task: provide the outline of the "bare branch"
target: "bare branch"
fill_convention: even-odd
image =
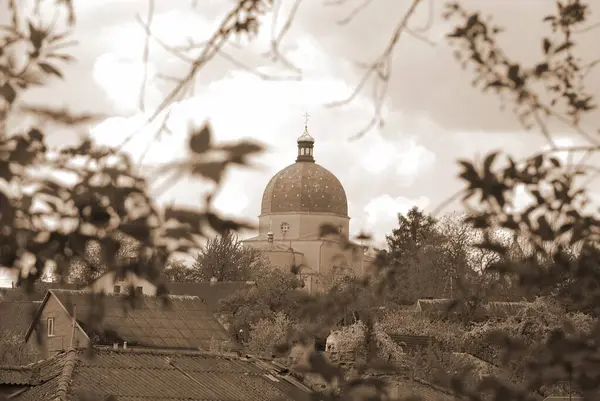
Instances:
[[[596,29],[600,27],[600,22],[596,22],[598,23],[595,23],[590,26],[577,30],[572,30],[572,33],[583,33],[588,32],[592,30]]]
[[[438,43],[433,41],[430,39],[410,29],[406,28],[406,33],[419,40],[433,47],[437,46]]]
[[[347,104],[354,100],[362,90],[364,86],[373,73],[377,72],[377,77],[383,84],[382,91],[375,100],[375,107],[377,111],[377,115],[367,124],[367,128],[362,130],[350,139],[356,139],[361,137],[372,128],[374,127],[377,122],[382,123],[381,110],[381,103],[386,94],[390,76],[389,71],[391,67],[391,63],[394,50],[411,17],[415,12],[419,3],[423,0],[413,0],[412,4],[400,20],[395,28],[392,36],[386,47],[380,56],[372,63],[368,67],[361,80],[352,93],[346,98],[340,101],[328,103],[325,107],[336,107]]]
[[[277,20],[279,15],[281,2],[275,2],[274,5],[271,38],[271,47],[270,51],[267,55],[270,53],[272,61],[281,61],[286,67],[295,71],[299,74],[302,74],[302,70],[289,61],[280,51],[279,48],[284,37],[291,27],[302,0],[296,0],[282,28],[279,33],[276,32],[277,26]]]
[[[142,82],[140,91],[139,104],[140,110],[145,111],[145,101],[146,89],[148,74],[149,51],[150,33],[150,25],[151,27],[154,11],[154,7],[155,3],[154,0],[148,0],[148,14],[146,22],[147,27],[143,53],[143,57],[144,69]]]
[[[339,25],[345,25],[352,21],[361,11],[365,9],[371,4],[373,0],[362,0],[364,1],[353,9],[351,11],[346,17],[342,19],[337,22]]]

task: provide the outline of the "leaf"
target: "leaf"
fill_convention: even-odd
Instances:
[[[71,55],[67,54],[51,53],[46,55],[46,58],[53,58],[61,60],[67,62],[73,61],[76,59]]]
[[[42,46],[44,40],[46,36],[46,32],[42,31],[44,30],[38,30],[29,20],[28,24],[30,33],[29,35],[29,39],[35,50],[39,50]]]
[[[542,215],[538,219],[537,224],[538,222],[538,233],[543,241],[550,241],[555,239],[554,231],[553,231],[548,222],[546,219],[546,217]]]
[[[191,151],[197,154],[202,154],[210,149],[212,132],[210,127],[207,123],[203,125],[199,131],[192,131],[189,144]]]
[[[499,80],[496,80],[491,82],[486,85],[486,88],[496,87],[497,88],[502,87],[506,87],[506,84]]]
[[[555,49],[554,53],[558,53],[568,49],[571,48],[574,44],[574,42],[568,41],[566,41],[566,42],[559,46]]]
[[[550,49],[552,45],[551,41],[547,38],[545,37],[543,40],[543,48],[544,54],[548,54]]]
[[[489,154],[484,161],[483,166],[484,170],[484,174],[485,173],[491,172],[491,167],[492,165],[499,153],[499,151],[496,151]]]
[[[253,227],[249,224],[232,220],[223,219],[213,213],[207,213],[206,215],[209,225],[216,231],[220,234],[223,235],[230,231],[238,231],[242,229],[250,229]]]
[[[44,72],[50,75],[54,75],[60,78],[64,78],[61,72],[53,66],[47,63],[41,62],[39,62],[38,65]]]
[[[559,159],[555,157],[551,157],[550,160],[553,165],[558,168],[561,164]]]
[[[539,63],[535,68],[534,72],[537,77],[541,76],[541,75],[549,70],[549,66],[548,63]]]
[[[219,148],[229,153],[231,158],[231,162],[238,164],[245,164],[245,158],[250,155],[262,152],[264,148],[262,145],[255,142],[247,141],[241,141],[235,144],[222,146]]]
[[[356,240],[361,241],[367,241],[372,239],[372,236],[369,234],[362,232],[360,232],[355,238]]]
[[[0,88],[0,96],[1,96],[10,104],[11,104],[15,101],[17,94],[17,93],[13,86],[8,82],[7,82],[1,87]]]
[[[511,65],[508,70],[508,78],[515,82],[519,80],[519,74],[520,66],[517,64],[513,64],[515,65]]]
[[[339,236],[340,234],[339,229],[335,226],[332,224],[322,224],[320,227],[320,231],[319,236],[321,237],[325,237],[330,235],[334,235]]]
[[[168,207],[165,209],[164,216],[165,222],[171,220],[175,220],[183,224],[188,224],[193,230],[199,229],[202,224],[206,218],[206,214],[190,209]]]
[[[218,184],[221,180],[228,162],[219,161],[214,162],[202,162],[192,163],[191,168],[191,173],[196,175],[200,175],[213,181]]]

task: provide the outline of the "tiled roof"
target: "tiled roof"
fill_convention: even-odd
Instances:
[[[50,293],[56,297],[71,314],[74,306],[77,320],[81,327],[96,344],[110,345],[116,342],[126,342],[131,346],[192,349],[209,349],[215,340],[221,344],[231,342],[229,335],[200,298],[189,296],[169,296],[169,304],[165,306],[161,298],[146,296],[138,297],[133,308],[130,304],[130,299],[121,295],[106,295],[100,298],[87,291],[61,290],[51,290]],[[97,317],[90,319],[92,305],[98,305],[102,305],[103,319],[100,328],[90,322],[96,322]]]
[[[0,331],[7,330],[19,335],[24,336],[31,323],[34,319],[34,316],[38,309],[42,301],[0,301]]]
[[[448,391],[436,386],[417,380],[412,380],[410,381],[404,381],[396,383],[396,391],[394,395],[399,399],[405,399],[408,397],[417,397],[422,401],[456,401],[459,399]]]
[[[458,312],[464,304],[459,301],[451,299],[419,299],[417,302],[417,307],[422,312],[435,313]],[[488,317],[502,317],[516,314],[528,304],[527,302],[489,302],[481,305],[481,312]],[[450,311],[449,308],[453,308]]]
[[[67,354],[63,354],[59,354],[54,358],[36,362],[23,366],[0,366],[0,385],[39,385],[55,378],[62,372],[62,365]]]
[[[33,293],[26,293],[23,287],[2,289],[5,294],[3,301],[42,301],[47,291],[51,289],[77,289],[77,286],[73,284],[63,283],[54,283],[37,281],[34,285]]]
[[[396,344],[400,344],[410,350],[413,350],[430,346],[432,344],[433,338],[429,336],[409,335],[400,334],[396,333],[387,333],[390,337]]]
[[[264,191],[261,206],[261,215],[292,212],[331,213],[344,217],[348,217],[348,209],[346,193],[341,183],[335,175],[323,167],[315,163],[305,162],[296,162],[275,174],[268,183]]]
[[[97,399],[104,399],[112,395],[119,401],[173,401],[184,400],[243,401],[308,400],[309,390],[290,376],[266,369],[253,360],[229,356],[208,355],[206,354],[163,351],[96,349],[92,358],[86,358],[83,350],[66,352],[51,360],[61,373],[50,380],[33,387],[13,399],[19,401],[33,401],[52,399],[61,391],[67,400],[73,400],[85,395]]]
[[[223,300],[238,292],[249,288],[255,285],[255,283],[250,281],[239,281],[235,282],[220,282],[212,283],[208,282],[196,283],[168,283],[167,286],[169,293],[175,295],[185,295],[198,297],[203,300],[208,308],[213,311],[217,309],[219,301]]]

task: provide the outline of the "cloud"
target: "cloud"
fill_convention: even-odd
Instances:
[[[144,166],[154,166],[185,157],[187,152],[188,130],[190,124],[197,126],[208,120],[214,129],[214,141],[233,141],[248,137],[268,145],[268,152],[258,159],[262,168],[252,170],[238,169],[231,171],[215,201],[215,207],[229,217],[256,216],[259,212],[262,190],[272,175],[294,161],[296,150],[295,140],[302,133],[303,113],[307,110],[311,115],[309,129],[317,141],[315,152],[316,158],[335,174],[343,174],[348,168],[348,160],[357,160],[360,167],[352,180],[343,180],[347,187],[390,173],[395,174],[395,185],[410,186],[422,172],[428,170],[435,163],[435,155],[418,141],[424,123],[420,120],[395,116],[385,129],[374,132],[365,142],[349,144],[346,140],[357,127],[369,121],[373,112],[369,93],[357,96],[353,102],[339,109],[324,109],[324,104],[345,98],[353,92],[356,75],[350,65],[332,58],[314,38],[301,35],[286,42],[286,58],[303,70],[303,81],[263,80],[251,71],[230,67],[221,79],[197,87],[194,96],[173,104],[168,126],[171,132],[156,139],[155,134],[159,121],[140,129],[147,116],[137,109],[137,92],[141,84],[139,77],[143,67],[140,62],[124,55],[130,53],[144,37],[132,36],[134,27],[130,24],[110,32],[116,47],[95,62],[95,79],[113,101],[118,111],[133,113],[128,117],[113,117],[92,128],[91,135],[102,144],[118,147],[126,138],[133,137],[123,148],[138,162],[143,157]],[[158,197],[158,204],[201,205],[205,194],[212,186],[189,177],[182,177]],[[160,94],[158,82],[152,80],[159,66],[151,65],[149,98],[156,100]],[[290,73],[285,67],[272,65],[263,60],[262,71],[281,75]],[[155,19],[155,29],[170,20],[177,20],[177,12]],[[382,136],[383,131],[395,131],[401,134]],[[359,205],[356,219],[361,220],[363,212]],[[111,76],[123,77],[117,82],[109,80]],[[171,37],[173,42],[179,37],[180,33]],[[118,44],[119,37],[128,37]]]
[[[118,113],[131,113],[140,110],[138,105],[143,81],[145,67],[142,60],[135,60],[131,58],[121,57],[113,53],[106,53],[99,57],[94,64],[93,71],[93,78],[105,92]],[[147,75],[145,93],[146,103],[150,109],[157,106],[162,98],[161,94],[154,82],[156,78],[156,70],[153,64],[149,63],[147,67]]]
[[[401,138],[394,141],[386,139],[377,133],[373,133],[363,142],[365,146],[360,148],[360,154],[359,158],[361,166],[364,170],[373,174],[378,175],[388,171],[392,169],[399,179],[397,182],[399,186],[409,186],[413,184],[419,174],[425,172],[434,165],[436,158],[435,154],[425,147],[417,142],[416,137]]]
[[[391,232],[398,224],[397,214],[405,214],[414,206],[424,209],[430,204],[430,200],[426,197],[422,196],[416,199],[411,199],[401,196],[394,198],[388,194],[384,194],[370,200],[364,207],[365,216],[362,221],[365,231],[371,231],[375,233],[374,239],[376,243],[381,245],[385,239],[385,235]]]

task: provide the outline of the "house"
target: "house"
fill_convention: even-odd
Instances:
[[[455,314],[465,310],[467,304],[463,301],[452,299],[419,299],[415,306],[416,313],[424,313],[440,315],[449,314]],[[502,318],[516,314],[528,305],[528,302],[487,302],[478,306],[474,312],[476,316],[483,318]]]
[[[219,302],[226,299],[239,292],[247,290],[256,286],[256,282],[252,281],[212,282],[186,283],[168,283],[167,286],[169,294],[178,295],[196,296],[204,300],[208,308],[213,311],[218,311]]]
[[[74,284],[55,282],[36,281],[34,285],[29,293],[24,287],[16,287],[1,289],[0,290],[3,293],[2,302],[17,301],[41,301],[45,296],[47,291],[51,289],[78,289],[78,286]]]
[[[144,278],[138,276],[131,272],[127,272],[124,277],[117,277],[116,271],[107,271],[89,285],[82,288],[96,293],[115,294],[127,294],[132,288],[140,294],[153,296],[156,295],[156,286],[152,283]]]
[[[95,348],[91,358],[86,356],[86,351],[73,349],[61,352],[51,358],[22,367],[0,367],[0,388],[6,394],[11,394],[9,400],[22,401],[59,400],[129,400],[144,401],[179,400],[198,401],[202,400],[229,401],[261,400],[268,401],[284,400],[295,401],[309,401],[311,391],[287,371],[273,364],[255,359],[226,354],[214,354],[195,351],[177,351],[163,350]]]
[[[394,333],[388,333],[392,341],[397,344],[400,345],[405,352],[415,352],[423,350],[429,347],[433,344],[433,337],[429,336],[417,335],[413,335]]]
[[[225,330],[200,298],[189,296],[168,296],[168,305],[164,306],[162,298],[144,296],[135,299],[136,304],[132,307],[130,298],[120,294],[100,295],[84,290],[54,290],[49,290],[41,303],[34,320],[25,334],[25,342],[36,346],[38,338],[43,341],[48,352],[52,354],[72,348],[86,347],[90,344],[100,346],[119,344],[128,347],[138,347],[174,349],[208,349],[215,346],[231,348],[235,345]]]

